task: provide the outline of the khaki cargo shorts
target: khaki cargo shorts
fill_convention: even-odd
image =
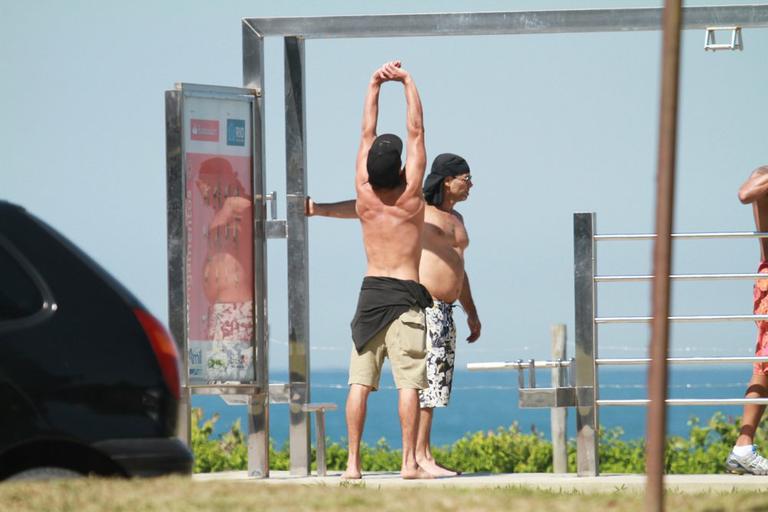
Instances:
[[[359,384],[371,387],[375,392],[379,387],[381,371],[385,357],[389,357],[396,389],[427,389],[426,366],[427,341],[426,337],[425,314],[421,308],[413,307],[391,323],[366,344],[361,354],[353,347],[351,357],[348,384]]]

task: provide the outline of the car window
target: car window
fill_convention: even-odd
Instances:
[[[18,319],[33,315],[42,309],[43,301],[42,294],[32,279],[17,259],[0,244],[0,321]]]

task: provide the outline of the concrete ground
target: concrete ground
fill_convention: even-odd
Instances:
[[[306,477],[291,476],[287,471],[272,471],[267,479],[249,478],[244,470],[218,473],[195,474],[192,479],[197,482],[216,481],[237,481],[254,485],[321,485],[326,486],[349,485],[362,485],[369,488],[392,487],[415,487],[484,488],[516,487],[563,492],[607,493],[619,491],[632,491],[643,492],[645,488],[645,476],[628,474],[607,474],[596,477],[578,477],[574,474],[491,474],[485,473],[467,474],[456,477],[430,480],[410,481],[402,480],[396,472],[371,472],[365,473],[362,481],[352,482],[339,479],[340,472],[331,472],[325,477],[310,476]],[[759,476],[721,474],[717,475],[669,475],[664,478],[667,491],[687,493],[746,491],[763,491],[768,489],[768,476]]]

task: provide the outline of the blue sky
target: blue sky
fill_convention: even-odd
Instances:
[[[599,233],[648,233],[653,227],[660,43],[660,32],[394,39],[310,40],[306,44],[309,193],[320,202],[352,197],[353,171],[365,85],[373,69],[396,57],[412,72],[423,98],[429,159],[446,150],[466,157],[476,181],[469,201],[461,206],[470,235],[467,265],[483,326],[483,335],[475,346],[460,345],[457,363],[549,356],[549,325],[565,322],[573,335],[572,214],[577,211],[596,211]],[[122,282],[158,317],[167,320],[166,264],[164,92],[178,82],[240,86],[242,65],[240,19],[246,17],[654,6],[660,2],[475,1],[397,2],[200,2],[33,1],[4,1],[0,7],[0,152],[0,198],[22,205],[76,242]],[[738,204],[736,190],[752,169],[767,162],[766,148],[768,29],[744,31],[744,52],[703,52],[704,31],[684,32],[675,231],[752,231],[751,209]],[[365,264],[358,224],[349,221],[310,218],[310,284],[312,368],[345,368],[350,347],[349,325]],[[753,273],[759,255],[755,240],[681,242],[675,245],[675,273]],[[284,195],[282,43],[277,39],[266,40],[267,188]],[[672,331],[673,355],[749,355],[754,342],[754,327],[748,324],[677,326]],[[748,282],[675,284],[673,307],[674,314],[750,314],[751,286]],[[269,241],[270,358],[273,369],[287,367],[285,241]],[[597,250],[600,274],[634,274],[650,272],[650,242],[602,244]],[[599,315],[645,315],[650,310],[648,284],[610,285],[599,288]],[[645,356],[648,334],[644,327],[600,328],[601,356]],[[402,91],[392,84],[382,91],[380,131],[404,132],[404,104]],[[457,314],[461,339],[468,334],[462,312]],[[736,2],[695,2],[701,6]]]

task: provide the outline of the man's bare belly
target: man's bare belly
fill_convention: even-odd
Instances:
[[[208,260],[203,269],[204,291],[208,300],[212,303],[235,302],[245,302],[253,299],[252,286],[252,272],[232,254],[227,252],[218,253],[210,254]]]
[[[419,275],[422,283],[434,298],[447,303],[452,303],[459,299],[464,279],[464,262],[453,247],[449,247],[439,253],[425,250],[422,253]]]

